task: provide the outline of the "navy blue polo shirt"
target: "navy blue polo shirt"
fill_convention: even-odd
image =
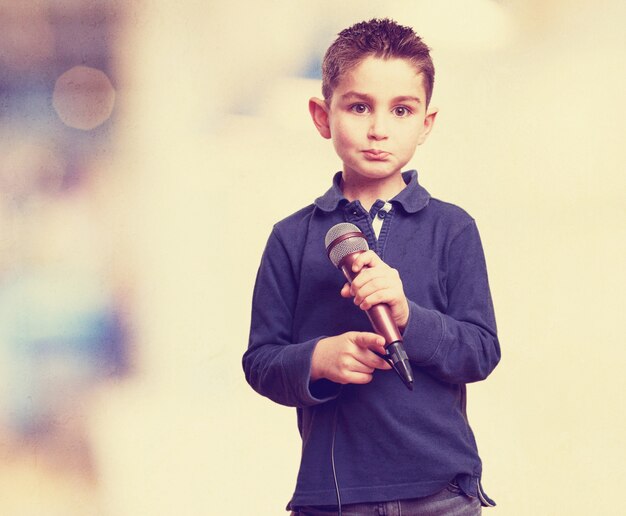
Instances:
[[[348,202],[340,190],[340,172],[335,176],[332,187],[312,204],[276,224],[268,240],[258,272],[253,297],[249,346],[242,359],[247,380],[256,391],[280,404],[296,407],[298,426],[303,442],[301,461],[296,487],[290,506],[336,504],[336,497],[330,457],[335,410],[335,461],[342,503],[377,502],[428,496],[443,488],[454,478],[468,495],[479,497],[484,505],[492,504],[479,487],[482,468],[475,440],[466,416],[466,383],[484,380],[499,362],[500,351],[483,250],[475,222],[463,209],[431,197],[418,183],[416,171],[402,173],[407,186],[390,201],[391,209],[386,211],[378,239],[372,227],[372,214],[385,203],[378,200],[370,214],[358,201]],[[404,345],[414,371],[414,389],[410,392],[393,371],[376,370],[372,381],[365,385],[339,385],[324,379],[310,382],[311,356],[319,339],[351,331],[372,331],[365,313],[339,294],[345,278],[332,264],[325,253],[324,238],[329,228],[340,222],[350,222],[361,228],[371,248],[389,265],[399,271],[411,313],[403,334]]]

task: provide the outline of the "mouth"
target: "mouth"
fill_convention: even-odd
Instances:
[[[387,159],[391,153],[385,151],[374,149],[368,149],[363,151],[362,151],[366,159],[380,161]]]

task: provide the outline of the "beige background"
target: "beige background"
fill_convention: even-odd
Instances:
[[[111,463],[111,499],[118,503],[116,514],[171,513],[183,503],[183,514],[280,514],[293,489],[300,454],[294,410],[277,406],[254,393],[244,382],[239,359],[246,345],[251,291],[260,254],[272,223],[308,203],[326,189],[338,165],[329,143],[319,138],[308,118],[307,97],[320,94],[318,82],[294,78],[300,57],[327,45],[321,41],[311,50],[315,24],[330,26],[334,32],[354,21],[374,15],[390,15],[422,32],[433,49],[438,74],[434,102],[442,110],[434,134],[414,158],[423,183],[433,195],[461,205],[477,219],[486,252],[503,351],[502,363],[487,381],[470,387],[470,416],[484,462],[484,486],[500,505],[492,512],[504,515],[568,515],[615,514],[621,505],[617,487],[624,478],[624,358],[625,165],[624,36],[621,26],[626,10],[620,2],[536,2],[475,2],[473,9],[455,1],[436,8],[423,3],[399,2],[377,9],[367,2],[319,3],[268,2],[264,7],[187,4],[184,9],[162,2],[158,9],[146,9],[144,22],[129,43],[137,96],[127,115],[140,124],[128,129],[133,151],[124,157],[136,183],[128,199],[142,205],[136,252],[142,268],[145,373],[131,409],[131,391],[120,393],[119,434],[108,428],[97,442],[120,451]],[[121,493],[114,467],[137,483],[138,493]],[[127,428],[134,427],[147,449],[134,445]],[[243,106],[252,106],[248,114],[232,115]]]
[[[502,362],[487,381],[469,387],[470,418],[484,463],[484,488],[499,504],[489,515],[616,515],[621,509],[620,487],[624,478],[624,396],[625,214],[626,117],[623,22],[626,12],[623,2],[559,1],[427,1],[375,2],[166,2],[129,3],[127,29],[119,37],[119,64],[124,78],[117,90],[116,152],[101,165],[120,172],[106,186],[115,242],[125,257],[132,299],[135,375],[101,389],[91,401],[85,421],[97,469],[92,508],[82,513],[121,516],[164,514],[280,515],[295,486],[300,444],[294,409],[278,406],[254,393],[245,382],[239,361],[246,347],[252,287],[260,256],[272,224],[308,203],[328,188],[333,172],[340,168],[330,143],[320,138],[308,118],[307,99],[319,94],[320,82],[300,77],[304,61],[320,55],[338,30],[356,21],[374,16],[390,16],[415,27],[432,47],[437,73],[434,101],[441,111],[434,132],[410,165],[420,170],[420,182],[436,197],[459,204],[477,219],[486,254],[503,353]]]

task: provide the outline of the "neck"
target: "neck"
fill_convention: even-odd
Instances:
[[[342,174],[341,188],[344,197],[350,201],[359,200],[365,209],[368,211],[377,199],[388,200],[392,198],[405,188],[406,186],[401,174],[399,173],[384,179],[369,179],[347,173],[345,170]]]

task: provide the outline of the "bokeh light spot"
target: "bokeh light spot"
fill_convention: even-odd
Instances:
[[[106,74],[97,69],[81,65],[72,68],[62,74],[56,81],[53,96],[53,106],[61,120],[70,127],[85,130],[90,130],[100,125],[110,117],[115,103],[115,90]]]

